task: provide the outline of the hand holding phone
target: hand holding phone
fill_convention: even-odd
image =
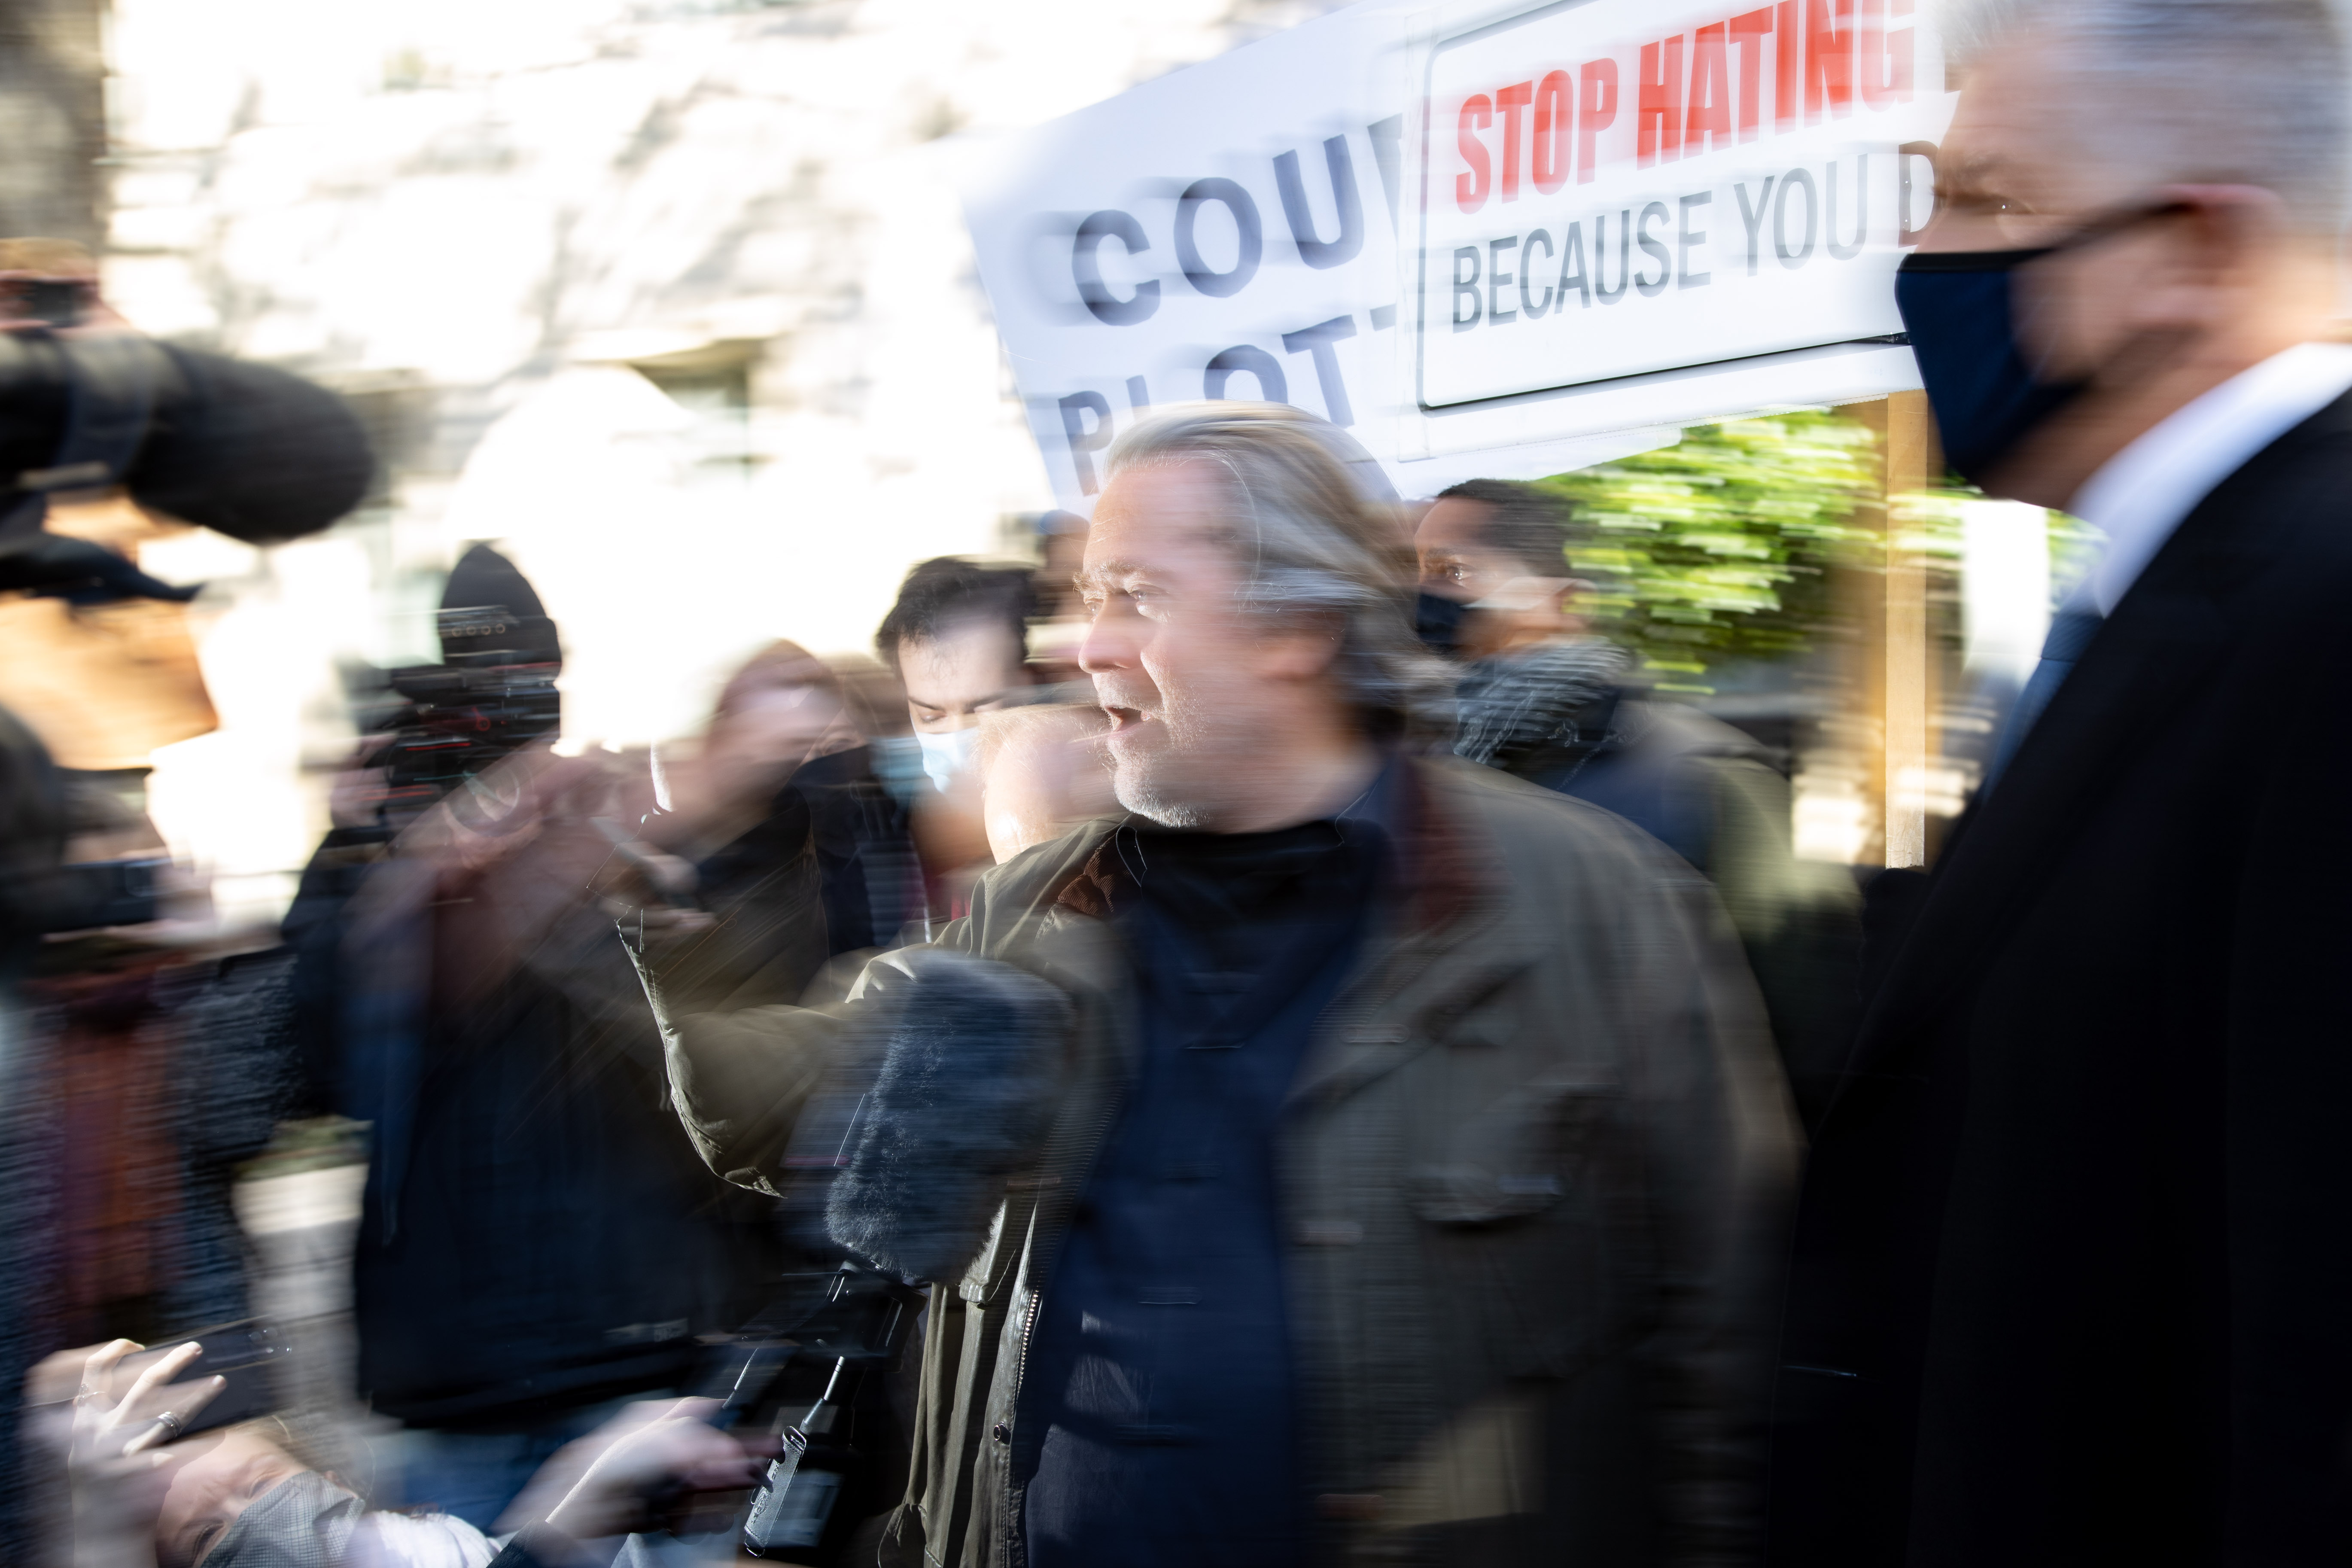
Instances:
[[[280,1329],[267,1320],[253,1319],[202,1328],[174,1338],[172,1351],[142,1351],[135,1346],[122,1359],[122,1370],[134,1377],[194,1344],[196,1354],[180,1364],[183,1382],[218,1377],[221,1390],[197,1411],[173,1411],[181,1427],[162,1439],[166,1442],[270,1414],[279,1407],[279,1370],[291,1359],[292,1346]]]
[[[132,1564],[152,1561],[153,1532],[176,1458],[167,1447],[197,1423],[226,1385],[219,1375],[183,1381],[180,1377],[200,1360],[203,1347],[192,1342],[138,1359],[145,1363],[134,1370],[127,1360],[144,1347],[119,1339],[99,1348],[86,1359],[73,1403],[66,1462],[76,1561],[85,1564]]]

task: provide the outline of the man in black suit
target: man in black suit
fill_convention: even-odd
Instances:
[[[2333,818],[2352,773],[2352,731],[2336,716],[2352,554],[2352,349],[2324,342],[2336,308],[2347,85],[2326,0],[2085,0],[2032,6],[1964,45],[1961,105],[1938,156],[1937,216],[1897,280],[1900,302],[1951,463],[1993,493],[2075,511],[2109,536],[2104,559],[2064,605],[1984,789],[1929,880],[1892,873],[1874,894],[1874,990],[1843,1079],[1818,1136],[1799,1229],[1776,1419],[1774,1561],[1788,1563],[2303,1563],[2352,1554],[2352,851]]]

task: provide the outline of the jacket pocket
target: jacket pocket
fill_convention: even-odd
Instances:
[[[1617,1096],[1612,1084],[1566,1076],[1521,1083],[1474,1113],[1421,1131],[1414,1161],[1404,1171],[1406,1207],[1419,1229],[1418,1253],[1425,1278],[1444,1284],[1427,1304],[1429,1319],[1451,1347],[1447,1384],[1478,1389],[1503,1378],[1564,1376],[1586,1359],[1606,1331],[1618,1281],[1627,1270],[1615,1215],[1622,1176],[1608,1151]]]
[[[1458,1226],[1486,1226],[1538,1214],[1559,1201],[1563,1189],[1559,1174],[1535,1170],[1504,1171],[1484,1164],[1426,1164],[1416,1167],[1410,1176],[1410,1202],[1418,1218],[1435,1224]]]
[[[1567,1192],[1584,1131],[1602,1117],[1618,1094],[1614,1082],[1562,1073],[1537,1079],[1509,1090],[1484,1110],[1440,1130],[1422,1142],[1422,1155],[1407,1172],[1407,1201],[1416,1218],[1443,1226],[1475,1227],[1501,1225],[1538,1215],[1560,1203]]]

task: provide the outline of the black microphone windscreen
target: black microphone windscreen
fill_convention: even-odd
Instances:
[[[863,1112],[849,1165],[833,1183],[827,1199],[827,1226],[834,1240],[887,1268],[917,1279],[957,1279],[982,1247],[1008,1176],[1034,1160],[1051,1120],[1058,1068],[1073,1014],[1069,999],[1053,984],[1007,963],[945,950],[916,949],[882,961],[905,969],[913,978],[890,988],[901,991],[878,1075]]]
[[[127,478],[130,489],[142,505],[253,544],[278,542],[320,531],[349,512],[366,496],[374,474],[374,458],[359,419],[334,393],[278,368],[163,344],[186,383],[183,393],[159,401],[154,422]]]

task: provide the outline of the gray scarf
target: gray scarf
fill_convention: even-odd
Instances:
[[[1546,645],[1528,652],[1478,660],[1467,666],[1456,688],[1458,715],[1454,753],[1480,764],[1506,768],[1546,742],[1573,739],[1572,715],[1597,699],[1617,680],[1630,660],[1623,650],[1600,637]]]

